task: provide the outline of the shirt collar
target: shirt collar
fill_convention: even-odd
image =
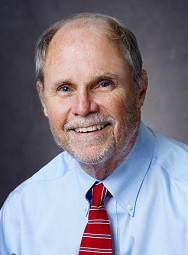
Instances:
[[[122,163],[118,167],[113,173],[104,180],[104,184],[112,195],[116,200],[119,204],[125,210],[132,216],[134,216],[135,209],[136,205],[136,201],[139,194],[139,191],[143,182],[145,176],[149,168],[150,164],[152,160],[154,148],[154,136],[152,132],[142,123],[141,123],[138,135],[135,143],[132,149],[128,155]]]
[[[84,195],[85,196],[88,191],[94,184],[97,180],[91,176],[86,173],[80,166],[77,162],[77,167],[79,171],[76,172],[78,180],[79,183],[82,191]]]
[[[128,155],[120,165],[116,168],[114,172],[107,177],[103,182],[106,187],[122,208],[128,212],[132,216],[134,216],[136,201],[143,181],[146,174],[148,170],[152,159],[154,147],[154,137],[152,132],[142,123],[141,123],[138,135],[135,143],[132,149]],[[93,185],[97,180],[86,173],[77,163],[77,167],[79,168],[79,171],[76,171],[77,176],[84,198],[88,191]]]

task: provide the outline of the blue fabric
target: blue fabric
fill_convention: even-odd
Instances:
[[[103,181],[112,196],[105,201],[107,210],[111,223],[113,243],[113,254],[118,255],[188,255],[188,146],[167,138],[141,124],[141,126],[137,140],[132,150],[127,157],[112,174]],[[87,216],[90,204],[85,195],[96,180],[85,173],[71,156],[67,153],[63,152],[55,158],[32,177],[23,183],[9,195],[1,211],[0,222],[0,255],[73,255],[78,254],[80,242],[87,220]]]

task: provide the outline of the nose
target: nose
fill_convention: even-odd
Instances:
[[[72,112],[74,115],[81,116],[85,116],[91,113],[95,113],[97,112],[99,108],[98,104],[94,101],[89,93],[90,92],[84,91],[85,92],[81,91],[83,92],[77,92],[75,96],[74,94],[74,100],[72,97]]]

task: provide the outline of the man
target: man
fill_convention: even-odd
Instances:
[[[39,95],[45,114],[49,121],[52,133],[58,145],[62,147],[64,151],[33,176],[22,184],[9,195],[1,211],[0,248],[0,255],[21,254],[27,255],[60,254],[70,255],[83,254],[150,255],[188,255],[188,238],[187,234],[188,216],[188,147],[176,141],[169,139],[146,127],[141,121],[141,108],[143,104],[147,88],[147,73],[142,68],[142,60],[136,40],[132,32],[124,25],[114,18],[100,14],[85,13],[77,15],[57,23],[48,29],[38,41],[36,53],[37,87]],[[101,206],[105,216],[106,227],[110,223],[109,242],[112,248],[103,248],[104,237],[100,244],[100,252],[95,246],[99,238],[97,232],[101,225],[95,229],[96,234],[87,233],[87,239],[90,234],[93,239],[88,242],[86,247],[83,240],[88,224],[92,230],[90,215],[95,199],[93,187],[104,187],[108,195]],[[95,209],[97,214],[99,209],[97,204]]]

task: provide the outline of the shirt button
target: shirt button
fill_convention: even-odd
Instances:
[[[134,207],[130,204],[127,206],[129,210],[132,210],[133,208]]]

